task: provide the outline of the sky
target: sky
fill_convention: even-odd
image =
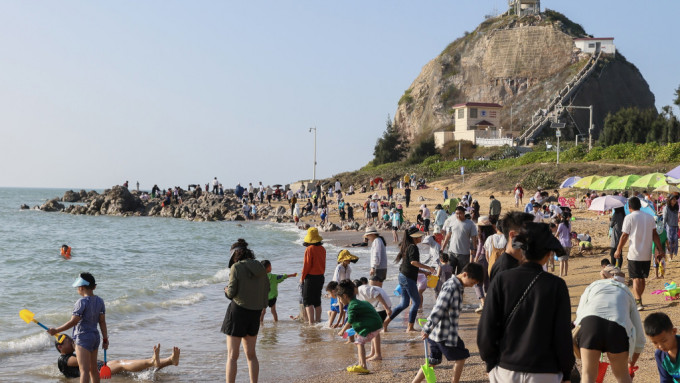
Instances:
[[[144,1],[5,1],[0,1],[0,187],[106,188],[128,181],[145,189],[207,183],[215,177],[227,188],[246,183],[283,184],[313,177],[314,135],[310,128],[316,127],[317,179],[359,168],[372,161],[374,144],[384,131],[386,119],[395,113],[398,100],[427,62],[436,57],[452,41],[475,29],[487,15],[507,10],[506,0],[348,1],[336,2],[303,0],[251,1],[154,0]],[[657,108],[672,104],[674,91],[680,84],[680,52],[677,41],[677,17],[680,13],[680,0],[662,0],[643,3],[626,0],[543,0],[541,6],[560,11],[595,37],[613,37],[618,50],[639,68],[655,96]]]

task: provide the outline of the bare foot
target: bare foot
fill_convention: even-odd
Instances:
[[[344,344],[351,344],[352,342],[352,341],[348,339],[345,343],[344,341]]]
[[[177,366],[179,362],[180,356],[180,349],[177,347],[173,347],[173,351],[170,358],[172,362],[173,365]]]
[[[153,347],[153,354],[152,361],[153,365],[157,368],[160,368],[160,358],[159,354],[160,350],[160,344],[158,344]]]
[[[382,360],[382,357],[380,356],[373,356],[368,358],[367,357],[367,361],[378,361]]]

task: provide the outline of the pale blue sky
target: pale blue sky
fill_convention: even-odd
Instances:
[[[384,131],[387,115],[394,115],[400,96],[426,64],[454,40],[484,21],[484,14],[506,10],[506,0],[406,1],[162,1],[0,1],[0,186],[104,188],[129,180],[148,190],[155,182],[161,187],[209,182],[215,175],[227,187],[261,181],[266,184],[284,183],[312,177],[313,135],[307,129],[318,127],[317,179],[361,167],[371,160],[375,141]],[[680,1],[633,2],[628,0],[586,1],[544,1],[542,6],[562,12],[597,37],[614,37],[618,49],[640,69],[655,95],[657,108],[672,103],[674,89],[680,84],[680,52],[676,38]]]

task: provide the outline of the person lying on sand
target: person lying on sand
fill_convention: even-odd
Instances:
[[[112,374],[123,372],[139,372],[146,369],[154,367],[157,371],[169,365],[178,365],[180,356],[180,349],[177,347],[173,347],[173,351],[170,357],[163,359],[159,357],[160,349],[160,344],[153,347],[153,355],[150,359],[132,360],[117,360],[107,361],[107,365],[110,369]],[[80,377],[79,365],[75,352],[73,339],[65,335],[61,343],[55,340],[55,347],[61,354],[58,360],[58,369],[68,378]],[[102,367],[105,363],[98,361],[98,368]]]

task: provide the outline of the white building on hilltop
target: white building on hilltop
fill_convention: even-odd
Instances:
[[[601,52],[604,54],[608,54],[615,55],[616,49],[613,37],[606,37],[602,38],[578,38],[574,39],[575,46],[585,53],[594,54]]]
[[[521,17],[522,16],[536,14],[540,14],[540,0],[509,0],[509,4],[510,8],[514,11],[514,14]]]

